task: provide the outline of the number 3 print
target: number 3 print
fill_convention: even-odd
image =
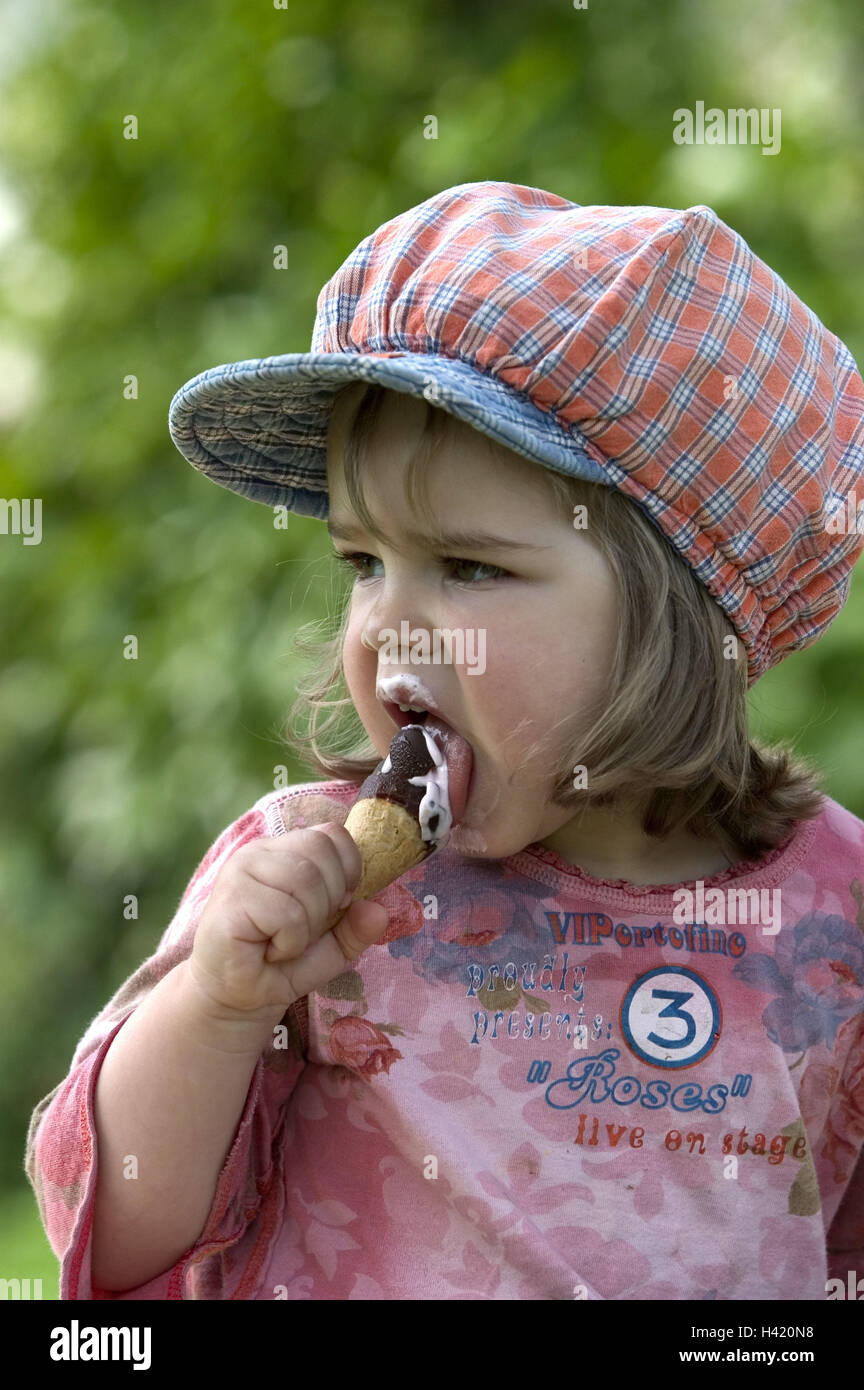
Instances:
[[[718,998],[711,986],[693,970],[677,966],[660,966],[637,978],[629,988],[622,1004],[621,1015],[622,1033],[630,1049],[644,1061],[656,1066],[672,1069],[686,1068],[704,1059],[713,1049],[720,1036],[722,1015]]]

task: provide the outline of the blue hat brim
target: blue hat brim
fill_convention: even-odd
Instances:
[[[363,380],[427,400],[509,449],[554,471],[612,487],[612,479],[588,450],[576,426],[564,426],[519,391],[457,359],[426,354],[297,353],[245,360],[213,367],[192,377],[174,396],[169,407],[169,430],[173,443],[188,462],[218,484],[249,499],[271,506],[281,505],[298,514],[324,519],[328,516],[326,464],[327,433],[334,395],[348,383]]]

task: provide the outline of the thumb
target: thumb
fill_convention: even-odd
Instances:
[[[370,946],[378,941],[384,933],[389,921],[387,910],[380,904],[364,899],[360,899],[355,901],[338,916],[331,930],[338,941],[346,959],[354,960]]]
[[[376,940],[384,933],[389,921],[388,912],[382,904],[364,899],[358,899],[351,904],[342,919],[359,938],[370,944]]]

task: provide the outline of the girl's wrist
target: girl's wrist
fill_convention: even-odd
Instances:
[[[287,1010],[288,1004],[269,1005],[255,1010],[236,1010],[223,1005],[210,995],[192,971],[187,957],[170,974],[176,976],[175,985],[180,1006],[188,1015],[193,1036],[203,1045],[225,1053],[257,1056],[272,1039],[273,1031]]]

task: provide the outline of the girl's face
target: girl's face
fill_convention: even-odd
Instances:
[[[425,475],[429,502],[443,531],[486,532],[499,539],[494,543],[437,547],[408,539],[408,532],[428,533],[422,517],[410,509],[403,491],[406,463],[419,440],[426,406],[411,396],[388,392],[366,455],[362,485],[368,508],[387,539],[381,543],[365,530],[350,504],[340,463],[346,428],[354,412],[355,393],[337,402],[328,439],[329,527],[352,536],[333,538],[336,551],[357,557],[343,660],[348,691],[379,756],[384,759],[397,726],[376,691],[380,678],[406,674],[417,677],[436,702],[442,717],[472,745],[473,769],[465,813],[447,846],[460,853],[504,858],[551,834],[571,819],[573,813],[550,802],[556,775],[574,740],[574,715],[581,726],[598,713],[608,686],[617,635],[617,585],[605,557],[586,534],[561,517],[537,466],[454,420]],[[424,628],[434,654],[434,629],[465,630],[466,664],[398,663],[386,659],[387,628],[397,635]],[[546,738],[543,754],[530,755],[531,746]],[[485,640],[485,671],[479,668]]]

